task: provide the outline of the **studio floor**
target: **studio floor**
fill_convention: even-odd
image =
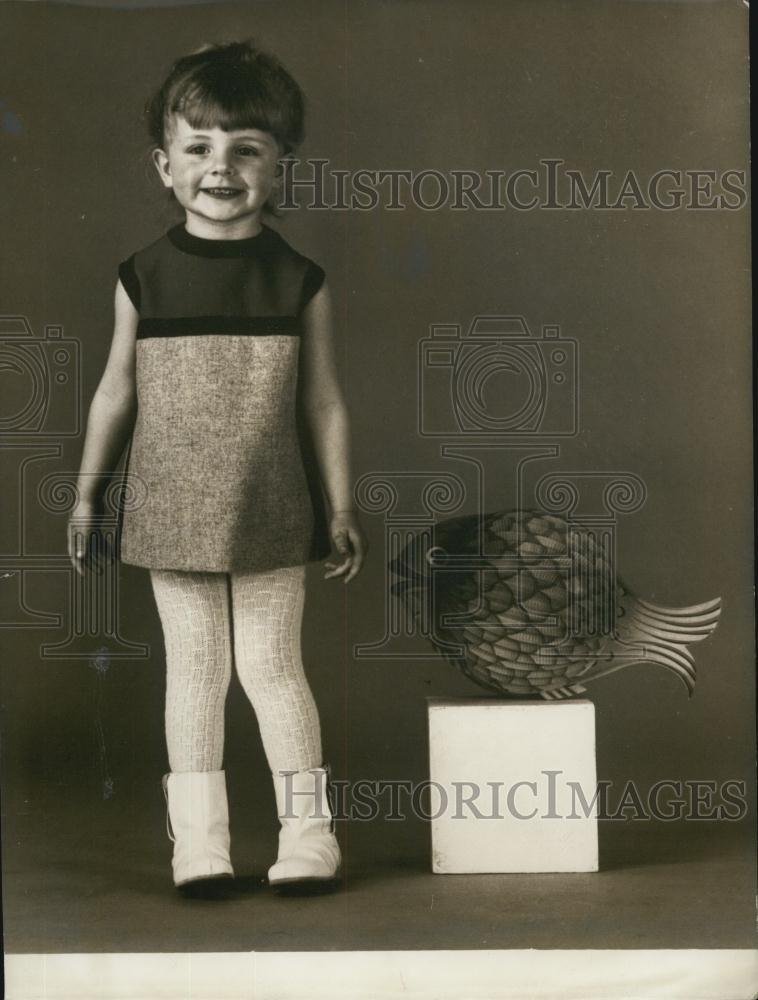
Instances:
[[[280,897],[266,887],[265,872],[275,852],[275,832],[264,816],[232,811],[232,855],[238,877],[221,899],[184,899],[174,890],[170,875],[170,844],[165,834],[163,806],[153,795],[148,806],[129,798],[87,810],[79,797],[51,788],[19,801],[3,800],[3,913],[5,948],[7,953],[370,950],[443,949],[756,948],[755,859],[750,823],[666,823],[605,821],[600,823],[600,872],[585,874],[435,875],[430,871],[428,829],[423,822],[406,829],[385,820],[368,824],[341,824],[338,832],[345,855],[344,878],[337,892],[322,896]]]

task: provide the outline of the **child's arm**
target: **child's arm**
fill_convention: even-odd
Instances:
[[[332,540],[343,561],[338,565],[327,561],[325,578],[345,575],[344,583],[348,582],[360,571],[367,552],[367,542],[358,520],[353,501],[350,456],[349,419],[343,395],[338,380],[334,355],[332,309],[329,290],[325,281],[303,311],[302,357],[303,389],[302,399],[305,413],[311,430],[323,484],[331,510],[330,531]]]
[[[119,280],[116,287],[114,308],[115,314],[113,338],[105,370],[90,405],[85,440],[77,485],[78,501],[69,523],[68,548],[70,559],[80,576],[89,562],[90,535],[96,529],[95,520],[102,493],[111,473],[119,461],[133,428],[137,410],[135,370],[135,349],[138,314]]]

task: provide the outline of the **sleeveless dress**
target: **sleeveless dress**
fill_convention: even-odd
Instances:
[[[190,235],[181,223],[119,265],[119,278],[139,314],[136,347],[137,417],[127,454],[119,517],[120,558],[124,563],[149,568],[216,572],[261,571],[323,559],[330,551],[325,505],[314,447],[300,405],[299,363],[302,310],[325,280],[322,268],[293,249],[277,232],[265,225],[256,236],[237,240],[213,240]]]

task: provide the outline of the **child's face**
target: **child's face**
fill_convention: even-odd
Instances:
[[[174,115],[165,150],[154,150],[153,158],[164,185],[173,189],[175,196],[187,213],[187,229],[196,235],[211,238],[241,238],[256,234],[259,229],[262,209],[277,180],[277,169],[281,152],[277,142],[269,133],[252,128],[227,132],[217,127],[194,129],[182,116]]]

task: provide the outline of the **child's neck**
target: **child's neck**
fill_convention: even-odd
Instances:
[[[259,234],[262,229],[262,223],[259,215],[237,220],[233,220],[227,223],[197,218],[188,214],[185,218],[185,228],[188,233],[199,238],[215,240],[229,240],[250,238]]]

